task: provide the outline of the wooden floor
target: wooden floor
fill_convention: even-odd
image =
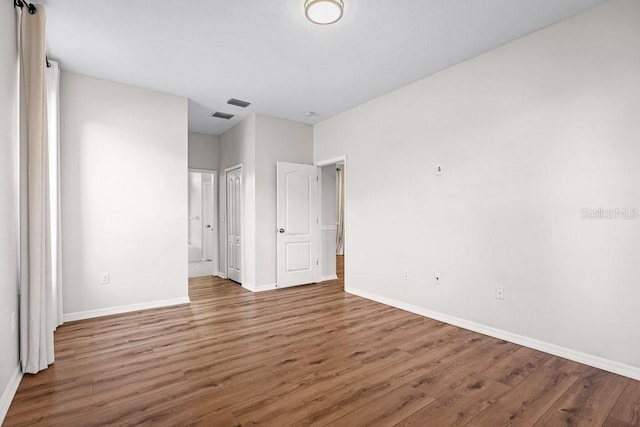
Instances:
[[[349,426],[407,426],[596,425],[617,426],[640,425],[640,382],[418,316],[344,293],[342,281],[253,294],[224,279],[193,279],[189,288],[193,304],[68,323],[56,332],[57,363],[37,376],[25,375],[5,421],[7,426],[27,425],[91,426],[156,424],[161,425],[244,426],[260,424],[277,426],[324,425]]]

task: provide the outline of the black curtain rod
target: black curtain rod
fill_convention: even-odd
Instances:
[[[25,0],[14,0],[14,8],[17,7],[24,8],[22,7],[26,6],[29,13],[30,14],[36,14],[37,10],[35,5],[31,3],[29,3]],[[49,68],[51,67],[51,63],[49,62],[48,55],[46,55],[45,58],[46,67]]]
[[[29,14],[35,14],[37,11],[35,4],[29,3],[25,0],[14,0],[14,7],[18,7],[22,8],[25,6],[27,7]]]

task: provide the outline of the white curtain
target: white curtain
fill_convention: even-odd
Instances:
[[[32,14],[23,9],[20,22],[21,105],[21,169],[21,244],[20,345],[22,369],[25,373],[36,373],[48,367],[54,360],[53,334],[56,316],[51,314],[54,307],[52,249],[58,245],[51,245],[51,223],[48,140],[46,66],[45,41],[45,7],[38,4],[36,13]]]
[[[338,213],[337,224],[337,231],[336,254],[339,255],[344,255],[344,197],[345,199],[344,190],[344,167],[338,167],[337,172]]]
[[[51,245],[51,266],[52,294],[51,323],[54,328],[63,323],[62,284],[61,217],[60,170],[60,147],[59,84],[60,72],[58,62],[49,60],[46,70],[47,95],[48,153],[50,213]]]

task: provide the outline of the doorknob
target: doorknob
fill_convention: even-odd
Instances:
[[[211,227],[211,225],[209,224],[205,227],[210,229]]]
[[[286,231],[282,228],[281,227],[278,231],[280,232],[278,233],[283,233]]]

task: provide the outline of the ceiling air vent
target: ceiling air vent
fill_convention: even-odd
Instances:
[[[234,117],[234,115],[232,114],[216,111],[209,116],[212,117],[219,118],[223,119],[228,120]]]
[[[227,103],[228,104],[244,108],[245,108],[252,104],[249,102],[244,101],[232,98],[228,100]]]

